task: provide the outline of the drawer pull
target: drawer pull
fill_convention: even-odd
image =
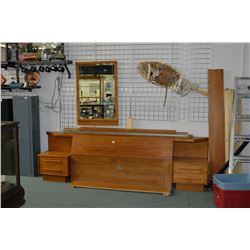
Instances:
[[[122,171],[123,169],[123,168],[120,164],[117,168],[118,171]]]
[[[117,141],[112,141],[112,144],[115,144],[116,142]]]
[[[199,171],[200,173],[201,169],[187,168],[179,168],[180,171],[192,171],[190,172],[195,171]]]
[[[42,162],[55,163],[62,163],[62,160],[42,160]]]
[[[63,170],[57,170],[47,169],[43,169],[46,171],[59,172],[63,172]]]

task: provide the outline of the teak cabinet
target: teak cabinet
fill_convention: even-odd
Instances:
[[[46,152],[38,155],[39,161],[38,159],[39,165],[39,172],[43,177],[44,180],[59,181],[66,182],[70,174],[70,154],[66,152]]]
[[[122,129],[100,128],[82,128],[80,129],[66,129],[65,132],[48,132],[49,146],[49,151],[39,155],[39,171],[45,180],[58,181],[65,181],[69,179],[73,187],[87,187],[146,192],[153,192],[166,194],[170,194],[172,183],[176,183],[177,190],[183,190],[202,191],[209,179],[208,156],[208,138],[191,138],[185,133],[179,133],[175,131],[157,130]]]

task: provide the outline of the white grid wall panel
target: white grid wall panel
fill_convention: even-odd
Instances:
[[[65,54],[68,59],[74,62],[104,60],[114,60],[118,61],[119,110],[119,127],[125,127],[127,118],[130,114],[135,120],[148,121],[174,121],[178,122],[182,121],[193,122],[207,122],[208,118],[208,107],[207,98],[192,92],[185,97],[180,97],[168,90],[167,105],[163,107],[165,92],[165,88],[153,85],[142,78],[136,70],[137,64],[142,61],[158,61],[171,64],[184,74],[185,77],[202,88],[207,89],[207,69],[211,67],[212,48],[211,44],[205,43],[106,43],[65,43]],[[61,95],[62,111],[60,117],[60,125],[61,129],[68,127],[77,127],[76,88],[76,78],[75,63],[68,66],[71,73],[71,80],[65,71],[62,77],[62,88]],[[40,100],[49,101],[51,93],[48,90],[49,84],[53,85],[57,74],[53,73],[41,73],[41,79],[39,84],[43,88],[32,93],[25,91],[16,91],[14,92],[2,91],[2,96],[6,97],[14,95],[40,95]],[[11,74],[15,78],[15,70],[9,70],[4,73]],[[23,81],[23,74],[21,74],[21,81]]]
[[[171,64],[184,74],[187,79],[205,89],[207,89],[207,70],[211,65],[211,44],[201,43],[203,44],[193,43],[68,43],[64,45],[67,58],[74,61],[117,60],[118,64],[119,102],[119,127],[125,127],[127,118],[130,114],[135,120],[174,121],[207,122],[208,116],[208,111],[207,98],[195,93],[191,93],[187,96],[182,98],[168,91],[167,105],[163,108],[165,89],[151,84],[145,81],[138,73],[136,69],[138,63],[146,60],[159,61]],[[75,83],[76,79],[75,72],[75,65],[70,65],[70,69],[72,74],[72,79],[68,79],[64,74],[63,83],[63,93],[62,97],[63,109],[62,118],[61,122],[63,127],[77,127],[76,116],[76,88]]]

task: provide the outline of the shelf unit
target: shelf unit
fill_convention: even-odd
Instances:
[[[20,68],[26,66],[32,66],[49,65],[47,66],[56,65],[63,65],[68,74],[68,78],[70,79],[71,78],[71,74],[69,70],[67,65],[74,63],[71,61],[73,60],[44,60],[42,61],[26,61],[22,62],[18,61],[11,61],[1,62],[1,68],[3,68],[7,69],[8,67],[17,69],[16,70],[16,75],[18,84],[19,82],[19,76]]]
[[[15,54],[15,59],[9,60],[7,55],[7,61],[1,62],[1,68],[3,68],[7,69],[8,67],[15,68],[16,70],[16,76],[18,84],[19,82],[19,73],[20,67],[24,66],[47,65],[59,65],[64,66],[64,67],[68,74],[68,78],[70,79],[71,78],[71,74],[67,66],[67,65],[72,64],[72,60],[66,60],[65,55],[63,59],[52,60],[46,60],[28,61],[24,61],[22,62],[18,60],[18,56],[19,52],[18,49],[16,49]],[[8,56],[9,45],[10,43],[6,43],[6,53]],[[13,43],[11,44],[15,44],[18,48],[18,43]]]
[[[41,88],[41,86],[29,87],[24,87],[12,88],[7,85],[3,86],[5,85],[1,86],[1,90],[7,90],[11,92],[14,90],[26,90],[30,92],[32,92],[32,89],[36,88],[38,88],[36,89]]]

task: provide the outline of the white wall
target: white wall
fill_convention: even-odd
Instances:
[[[227,88],[234,88],[234,78],[238,76],[243,76],[243,70],[245,74],[244,76],[250,76],[249,61],[250,54],[249,50],[250,44],[245,44],[245,57],[244,54],[244,43],[213,43],[212,46],[212,68],[220,68],[224,69],[224,87]]]
[[[246,75],[250,75],[249,62],[250,54],[249,43],[245,48],[245,57],[243,57],[243,49],[244,47],[242,43],[214,43],[212,46],[212,68],[223,68],[225,73],[225,88],[232,88],[234,85],[234,76],[242,76],[243,68],[243,58],[245,62],[244,67],[244,71]],[[149,121],[135,120],[134,124],[136,128],[176,129],[176,130],[188,132],[198,136],[208,136],[208,122],[201,122],[197,123],[184,121],[178,122]],[[43,151],[47,149],[47,138],[46,131],[60,131],[60,123],[59,114],[55,113],[50,110],[43,107],[40,111],[41,140],[41,150]],[[36,92],[39,93],[40,101],[49,101],[51,98],[54,85],[54,81],[58,74],[53,74],[41,73],[41,81],[39,84],[43,87]],[[70,80],[65,80],[64,86],[67,86],[68,83],[74,85],[75,83],[73,79]],[[76,60],[81,60],[81,57],[76,55]],[[12,95],[9,93],[5,94],[3,92],[2,95]],[[66,79],[67,79],[66,73],[64,77]],[[73,64],[70,68],[74,68]],[[90,54],[90,60],[92,57]]]
[[[250,75],[250,43],[216,43],[212,45],[213,50],[212,63],[213,68],[224,68],[224,88],[230,88],[234,89],[234,78],[238,76],[238,77],[242,76],[249,77]],[[242,127],[242,134],[249,134],[250,129],[249,124],[243,122]],[[249,102],[244,102],[242,109],[250,113],[249,106]],[[242,153],[246,155],[250,155],[250,145],[249,144],[245,150]],[[244,164],[243,168],[243,172],[247,172],[250,173],[250,167]]]
[[[234,88],[234,78],[238,76],[250,76],[250,44],[238,43],[212,43],[212,61],[211,68],[220,68],[224,69],[224,88]],[[179,131],[188,131],[188,132],[198,136],[208,136],[208,123],[201,123],[177,122],[138,121],[134,122],[135,127],[140,128],[146,128],[169,129],[174,128]]]
[[[46,151],[48,148],[48,142],[47,131],[60,131],[60,117],[59,113],[53,112],[50,108],[46,108],[46,107],[51,100],[53,93],[56,77],[58,77],[60,73],[55,73],[45,74],[41,73],[42,76],[39,85],[42,85],[41,89],[40,89],[35,92],[39,93],[40,105],[40,131],[41,147],[41,151]]]
[[[207,122],[200,122],[198,123],[181,121],[183,122],[174,122],[168,121],[170,122],[156,121],[139,121],[135,120],[134,122],[134,126],[135,128],[152,129],[164,129],[175,130],[179,132],[187,132],[193,135],[198,136],[208,136],[208,126]]]
[[[244,46],[244,56],[243,54],[244,58],[243,71],[243,76],[250,76],[250,43],[245,43]]]
[[[197,84],[202,88],[207,88],[207,69],[211,67],[211,44],[205,43],[112,43],[67,43],[65,46],[65,51],[68,58],[74,61],[118,60],[119,104],[119,127],[125,127],[127,118],[130,114],[129,106],[132,106],[131,115],[134,120],[134,126],[137,128],[156,128],[167,129],[175,126],[177,130],[186,131],[199,136],[207,136],[207,130],[208,111],[207,98],[192,92],[185,97],[181,98],[173,93],[168,92],[167,105],[163,108],[163,102],[165,93],[165,89],[147,82],[139,75],[136,69],[138,63],[142,61],[159,61],[169,63],[178,69],[188,79],[193,83]],[[70,64],[72,79],[67,79],[65,75],[63,80],[64,86],[63,102],[65,106],[65,110],[76,110],[75,92],[76,84],[75,66]],[[73,112],[66,112],[62,116],[62,127],[77,127],[76,116]],[[132,88],[132,98],[130,99],[130,90]]]
[[[15,90],[11,92],[5,90],[1,92],[1,98],[10,98],[14,95],[28,96],[35,95],[39,95],[40,104],[39,102],[40,108],[40,133],[41,147],[41,151],[46,151],[48,147],[48,140],[46,132],[49,131],[60,131],[60,123],[59,114],[54,112],[50,109],[45,107],[51,100],[53,93],[54,86],[54,82],[59,73],[52,73],[48,74],[44,73],[41,73],[41,78],[38,84],[42,88],[33,90],[32,92]],[[2,69],[1,72],[9,81],[13,76],[15,79],[15,70],[6,70]],[[23,78],[23,74],[20,74],[20,82],[24,82]]]

